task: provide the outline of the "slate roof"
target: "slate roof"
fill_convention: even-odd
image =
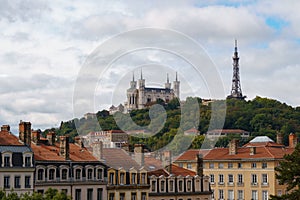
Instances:
[[[13,153],[17,153],[32,152],[30,148],[27,146],[21,146],[17,145],[19,146],[0,146],[0,151],[1,153],[4,152],[8,151]]]
[[[112,168],[117,169],[121,168],[121,167],[127,171],[131,168],[133,167],[136,169],[140,169],[141,167],[136,161],[131,158],[131,157],[125,150],[117,148],[103,148],[103,154],[102,158],[105,160],[105,164]]]

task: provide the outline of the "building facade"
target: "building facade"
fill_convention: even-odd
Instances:
[[[83,141],[86,146],[90,146],[94,143],[102,142],[103,146],[103,148],[121,148],[122,146],[123,145],[128,143],[129,136],[128,135],[128,134],[121,130],[109,130],[107,131],[103,131],[91,132],[87,134],[88,135],[82,137]]]
[[[18,139],[15,135],[11,133],[9,125],[2,125],[0,133],[0,187],[6,192],[14,191],[19,195],[26,193],[32,193],[34,189],[34,171],[35,171],[33,159],[33,153],[30,147],[23,141]],[[30,131],[30,123],[24,122],[20,122],[20,136],[25,131]]]
[[[173,88],[171,88],[171,83],[170,83],[168,75],[167,76],[167,81],[165,84],[165,88],[147,87],[146,88],[145,82],[145,78],[144,80],[141,72],[141,77],[138,81],[138,88],[137,85],[137,80],[136,82],[133,75],[133,77],[132,81],[130,83],[130,87],[127,91],[127,102],[125,102],[125,107],[128,112],[132,110],[141,109],[145,108],[155,102],[159,99],[163,100],[164,102],[168,102],[173,99],[175,98],[179,98],[180,96],[180,81],[178,81],[177,73],[176,72],[176,77],[174,82],[173,83]]]

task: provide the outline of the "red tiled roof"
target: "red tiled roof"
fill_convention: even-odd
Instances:
[[[196,161],[197,159],[197,154],[202,154],[204,157],[209,151],[210,150],[195,149],[192,149],[185,151],[183,154],[178,157],[176,161],[187,161],[185,160],[192,161]]]
[[[136,161],[131,158],[125,150],[116,148],[103,148],[103,159],[105,160],[105,164],[106,164],[110,167],[114,168],[115,169],[123,168],[126,170],[128,170],[133,167],[136,169],[142,168],[141,167]]]
[[[42,161],[64,161],[65,159],[61,156],[59,154],[59,145],[57,142],[55,146],[54,146],[42,144],[38,145],[31,143],[31,147],[34,153],[34,156],[35,160]],[[70,160],[75,161],[80,161],[84,162],[89,161],[97,161],[97,160],[86,148],[82,148],[74,144],[70,143],[69,150],[69,156]]]
[[[0,145],[16,145],[20,146],[21,145],[25,145],[19,141],[19,138],[10,132],[8,131],[0,131]]]
[[[237,159],[235,160],[244,159],[281,159],[286,154],[290,154],[295,150],[292,148],[284,148],[272,146],[257,146],[256,149],[256,153],[252,155],[250,155],[250,147],[241,147],[237,149],[237,154],[233,155],[229,155],[229,149],[227,148],[216,148],[211,150],[208,154],[204,156],[204,160],[232,160]]]
[[[183,168],[173,164],[170,165],[165,167],[165,169],[160,169],[148,172],[148,175],[153,175],[157,176],[157,177],[162,175],[167,176],[171,175],[170,174],[169,169],[171,165],[171,174],[175,175],[176,176],[182,176],[184,177],[189,175],[190,176],[195,176],[196,174],[196,172]]]
[[[145,156],[144,159],[144,164],[146,168],[146,169],[151,170],[162,169],[163,167],[162,161],[151,156]]]

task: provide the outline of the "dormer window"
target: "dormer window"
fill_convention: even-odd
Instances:
[[[12,153],[10,152],[5,152],[7,153],[3,153],[2,156],[2,167],[12,167]]]
[[[136,173],[132,173],[131,176],[131,184],[136,184]]]
[[[163,180],[161,180],[160,184],[161,188],[160,186],[161,192],[165,192],[165,181]]]
[[[169,192],[174,192],[174,180],[169,180]]]
[[[151,191],[154,192],[156,191],[156,181],[154,179],[151,183]]]
[[[26,156],[25,159],[25,167],[31,167],[31,156]]]
[[[125,174],[126,173],[122,172],[120,174],[120,183],[121,185],[125,184]]]
[[[33,156],[32,152],[24,152],[23,155],[23,167],[32,167],[33,166],[32,159],[32,154]]]
[[[142,173],[141,176],[141,184],[146,184],[146,173]]]

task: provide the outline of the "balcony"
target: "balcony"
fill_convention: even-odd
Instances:
[[[242,187],[244,186],[244,183],[243,182],[239,182],[238,181],[237,186]]]
[[[257,182],[253,182],[252,181],[251,186],[256,187],[258,187],[259,184]]]
[[[230,186],[234,186],[235,185],[234,182],[228,182],[227,185]]]
[[[218,182],[218,185],[225,185],[224,182]]]
[[[263,182],[262,184],[261,182],[261,187],[268,187],[269,185],[269,183],[267,182]]]

